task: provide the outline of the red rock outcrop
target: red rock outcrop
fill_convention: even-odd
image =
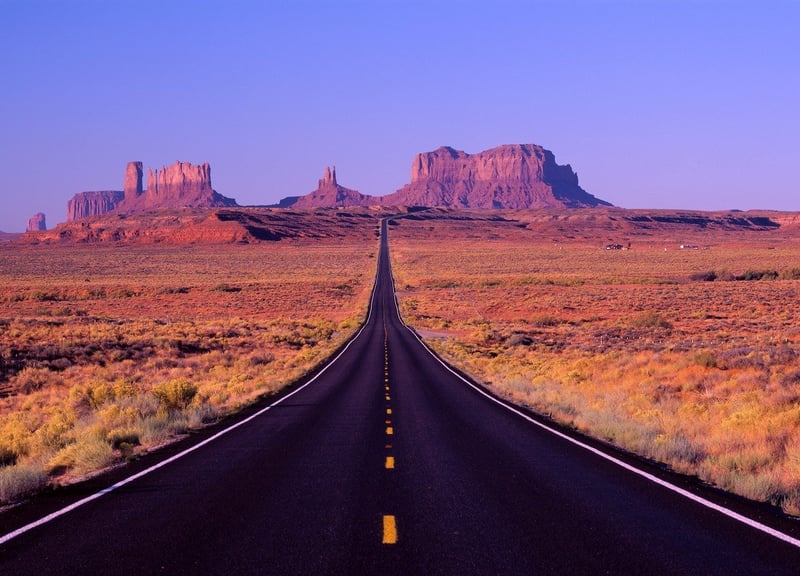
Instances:
[[[46,218],[44,213],[37,213],[29,219],[27,224],[26,231],[29,232],[43,231],[47,230]]]
[[[43,213],[38,212],[32,216],[28,219],[28,225],[25,229],[26,232],[40,232],[43,230],[47,230],[47,222]]]
[[[102,215],[114,211],[122,213],[133,213],[145,210],[182,207],[197,208],[230,207],[237,206],[237,202],[214,191],[211,184],[211,171],[209,163],[194,166],[190,163],[177,162],[171,166],[156,170],[148,169],[147,190],[142,189],[143,168],[142,162],[128,162],[126,169],[123,191],[111,191],[85,192],[77,194],[68,202],[67,213],[67,221]]]
[[[305,196],[298,197],[295,203],[291,203],[292,207],[304,208],[319,207],[329,208],[333,207],[362,206],[381,203],[379,199],[359,193],[358,191],[346,188],[338,184],[336,177],[336,171],[335,167],[326,167],[323,178],[318,181],[318,188]]]
[[[76,194],[68,201],[67,208],[67,221],[71,221],[93,216],[105,214],[114,210],[124,198],[124,193],[121,191],[90,191]]]
[[[612,205],[588,193],[579,186],[577,176],[569,165],[558,165],[552,152],[538,145],[525,144],[500,146],[477,154],[470,154],[447,147],[416,155],[412,164],[411,182],[395,192],[385,196],[369,196],[338,186],[334,172],[327,169],[318,189],[305,196],[284,199],[278,206],[314,207],[363,206],[367,205],[521,209],[530,208],[570,208],[608,206]]]
[[[235,200],[221,195],[213,190],[211,182],[211,169],[208,163],[196,165],[186,162],[177,162],[170,166],[159,169],[148,169],[147,178],[147,189],[140,193],[127,195],[117,209],[121,212],[132,212],[159,208],[192,207],[228,207],[237,205]],[[129,163],[128,173],[133,173]]]
[[[127,164],[124,184],[124,197],[127,202],[134,202],[138,197],[142,195],[143,191],[142,181],[143,177],[143,164],[139,161],[134,162],[130,162]]]
[[[417,154],[412,164],[411,182],[396,192],[382,198],[383,205],[467,207],[472,208],[502,208],[506,209],[609,206],[610,204],[589,194],[579,186],[577,176],[569,165],[558,165],[552,152],[537,145],[505,145],[476,154],[469,154],[445,146],[432,152]]]

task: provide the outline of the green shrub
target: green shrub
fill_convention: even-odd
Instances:
[[[645,311],[632,318],[630,321],[630,326],[637,328],[663,328],[668,329],[672,328],[672,324],[658,312],[652,311]]]
[[[106,436],[106,441],[111,445],[113,449],[120,449],[122,444],[126,444],[130,446],[135,446],[140,444],[140,435],[138,431],[127,429],[121,429],[114,429],[108,432]]]
[[[185,378],[177,378],[159,384],[153,388],[152,392],[161,405],[171,411],[183,409],[187,407],[192,401],[196,395],[198,390],[197,386]]]
[[[14,385],[21,393],[28,394],[42,389],[50,383],[54,383],[53,375],[50,370],[43,368],[35,368],[30,366],[25,368],[17,374],[14,380]]]
[[[46,484],[48,478],[46,472],[41,466],[32,464],[23,466],[18,465],[12,466],[0,467],[0,502],[9,503],[40,488]]]
[[[213,286],[212,291],[231,293],[241,292],[242,288],[237,286],[233,286],[227,283],[223,283]]]
[[[68,469],[79,474],[83,474],[99,470],[109,465],[115,458],[112,446],[102,438],[87,434],[74,443],[67,446],[50,459],[47,465],[51,471],[56,472]]]
[[[702,351],[695,354],[694,359],[694,363],[700,366],[708,368],[715,368],[717,365],[717,361],[714,355],[710,352],[706,351]]]

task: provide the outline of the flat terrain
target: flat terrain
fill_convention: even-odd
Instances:
[[[138,474],[108,488],[120,474],[45,496],[0,516],[0,571],[11,574],[266,574],[716,574],[796,574],[800,551],[795,524],[770,516],[766,522],[789,533],[780,538],[685,497],[495,401],[460,378],[433,357],[399,318],[384,244],[370,314],[364,328],[333,362],[313,379],[229,429],[204,430],[167,453],[188,449],[164,464],[143,470],[146,458],[132,466]],[[746,514],[763,515],[763,510],[710,491],[692,489],[693,497],[706,496]],[[28,522],[78,503],[77,507],[35,527]]]
[[[0,244],[0,502],[7,502],[48,481],[64,482],[130,458],[213,421],[262,395],[272,393],[305,374],[335,350],[363,321],[374,274],[377,250],[377,219],[366,219],[347,229],[307,215],[316,237],[248,244],[71,243],[54,245]],[[326,229],[337,232],[325,238]]]
[[[689,214],[610,210],[605,212],[432,213],[397,219],[392,228],[394,269],[403,317],[445,358],[475,376],[499,394],[575,428],[728,490],[800,515],[800,319],[797,304],[800,293],[800,237],[793,214]]]

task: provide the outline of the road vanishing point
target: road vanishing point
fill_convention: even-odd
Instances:
[[[0,514],[0,574],[5,575],[324,575],[537,575],[541,574],[708,575],[800,575],[799,526],[767,509],[715,491],[559,429],[492,396],[440,362],[403,323],[398,313],[388,253],[387,226],[383,221],[377,273],[368,318],[360,332],[322,371],[265,405],[247,410],[234,422],[202,432],[110,474],[41,496]]]

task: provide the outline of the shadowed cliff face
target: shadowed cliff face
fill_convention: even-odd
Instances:
[[[129,162],[126,169],[124,185],[124,191],[85,192],[77,194],[68,202],[67,221],[105,214],[109,212],[131,213],[150,209],[183,207],[198,208],[229,207],[237,205],[235,200],[222,196],[213,190],[211,182],[211,169],[208,163],[194,165],[190,163],[178,162],[168,167],[148,171],[146,191],[142,189],[143,166],[141,162]]]
[[[46,218],[45,214],[40,212],[34,215],[29,219],[27,224],[26,231],[31,232],[45,231],[47,228],[46,222]]]

